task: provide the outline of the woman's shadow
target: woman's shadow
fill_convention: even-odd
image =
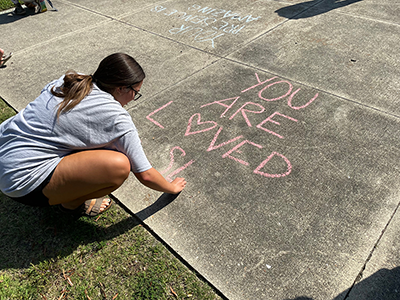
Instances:
[[[326,13],[332,10],[339,8],[358,2],[363,0],[361,0],[316,0],[305,2],[281,8],[275,11],[279,16],[284,17],[290,19],[300,19],[313,17],[317,15]]]
[[[105,242],[127,232],[140,224],[144,220],[169,204],[178,196],[176,195],[164,194],[151,205],[135,215],[128,212],[131,216],[127,215],[126,209],[121,203],[107,212],[103,220],[96,221],[88,218],[80,218],[60,212],[57,206],[41,208],[22,205],[12,200],[0,193],[0,270],[12,268],[17,269],[26,268],[44,261],[67,256],[74,252],[80,246],[91,247],[93,252],[99,250],[106,244]]]

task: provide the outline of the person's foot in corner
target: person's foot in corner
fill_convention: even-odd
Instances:
[[[16,4],[15,3],[15,7],[16,7],[14,11],[14,14],[18,15],[22,15],[26,14],[26,12],[24,8],[22,7],[20,3]]]

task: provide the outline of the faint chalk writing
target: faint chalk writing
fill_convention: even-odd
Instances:
[[[196,42],[209,42],[214,49],[215,47],[215,40],[227,34],[236,35],[246,27],[250,22],[258,21],[261,17],[255,17],[251,14],[244,14],[224,9],[218,9],[194,4],[183,11],[175,9],[171,9],[161,5],[157,5],[150,10],[150,11],[165,17],[176,19],[185,22],[170,29],[168,33],[176,35],[184,35],[191,38]]]

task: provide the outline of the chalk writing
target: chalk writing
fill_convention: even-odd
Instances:
[[[261,82],[257,73],[255,73],[256,78],[258,82],[258,83],[240,92],[243,93],[249,91],[249,90],[261,85],[272,80],[276,79],[278,77],[276,76],[275,76],[266,80],[262,82]]]
[[[290,174],[292,169],[292,166],[289,160],[284,156],[283,155],[276,152],[273,152],[270,156],[259,165],[253,172],[256,174],[258,174],[267,177],[273,178],[277,178],[286,176]],[[281,174],[271,174],[259,171],[275,156],[275,155],[280,157],[283,158],[287,165],[287,170],[285,173]]]
[[[153,112],[146,116],[146,118],[161,128],[164,129],[164,126],[163,126],[159,123],[150,117],[154,114],[158,112],[171,104],[174,101],[171,101],[169,102],[163,106],[159,108]]]
[[[178,150],[181,152],[181,156],[185,156],[186,154],[186,152],[181,148],[177,146],[175,147],[173,147],[170,152],[170,162],[168,167],[164,170],[159,173],[163,174],[169,171],[172,167],[175,162],[174,157],[174,150]],[[176,169],[172,172],[166,176],[166,181],[167,179],[170,183],[172,181],[172,177],[176,175],[191,165],[194,161],[195,160],[190,160],[189,162],[182,166]]]
[[[215,48],[215,40],[227,34],[236,35],[246,27],[250,22],[258,21],[261,17],[255,17],[251,14],[243,14],[230,11],[232,10],[218,9],[194,4],[183,11],[175,9],[171,9],[161,5],[157,5],[150,10],[151,12],[159,14],[161,16],[172,18],[182,21],[184,23],[170,29],[168,33],[175,35],[185,35],[191,38],[196,42],[210,42],[212,47]]]
[[[215,144],[223,128],[222,125],[218,130],[210,144],[210,145],[207,150],[207,151],[211,151],[219,148],[230,143],[242,138],[244,136],[242,135],[241,135],[230,140],[225,142],[220,143],[219,145],[215,146]]]
[[[244,165],[248,166],[249,164],[249,163],[233,156],[231,156],[232,151],[233,152],[237,152],[242,153],[237,150],[246,143],[252,145],[261,149],[262,148],[263,148],[262,146],[254,143],[248,140],[244,140],[233,148],[221,156],[224,158],[228,157]]]
[[[246,112],[250,113],[259,114],[265,111],[265,108],[259,104],[250,102],[247,102],[241,106],[229,119],[231,120],[237,113],[241,112],[248,126],[250,127],[252,126],[247,116]],[[260,110],[256,111],[245,109],[243,108],[249,105],[249,104],[261,108]]]
[[[195,113],[197,114],[192,115],[189,120],[188,125],[186,130],[185,135],[186,136],[199,133],[201,132],[205,132],[211,130],[217,126],[219,125],[216,122],[212,121],[205,121],[201,122],[201,117],[200,113]],[[204,126],[200,129],[196,131],[191,131],[193,117],[194,118],[197,117],[197,125],[207,124],[211,124],[211,126],[208,125],[204,127]]]
[[[288,80],[276,80],[277,76],[261,81],[257,73],[255,73],[256,83],[253,85],[241,91],[241,95],[211,102],[203,104],[199,104],[199,109],[211,106],[215,106],[212,112],[217,113],[220,119],[228,117],[226,120],[238,122],[243,119],[248,128],[255,128],[255,130],[261,130],[260,133],[266,133],[273,138],[286,139],[283,134],[276,132],[291,122],[295,123],[299,120],[291,116],[286,111],[285,114],[278,111],[267,112],[268,114],[266,118],[262,116],[267,110],[268,103],[282,100],[287,97],[287,106],[294,111],[298,111],[304,109],[310,105],[318,98],[319,94],[317,92],[309,101],[303,102],[304,97],[299,98],[298,94],[301,89],[299,88],[293,92],[293,86]],[[199,134],[203,135],[218,128],[209,144],[204,145],[205,152],[218,151],[231,143],[231,150],[226,149],[220,154],[223,159],[228,158],[244,166],[249,167],[254,164],[252,173],[268,178],[281,178],[289,175],[292,170],[292,164],[286,156],[276,151],[269,150],[267,154],[264,146],[260,144],[245,138],[243,134],[228,138],[220,138],[221,134],[229,136],[229,131],[219,124],[220,122],[215,120],[203,118],[201,112],[196,112],[187,119],[185,131],[183,136],[190,139],[191,136]],[[165,129],[165,127],[153,119],[153,115],[162,111],[174,102],[170,101],[155,110],[146,116],[147,119],[161,129]],[[265,153],[264,160],[252,161],[247,161],[248,158],[253,159],[260,155],[245,157],[242,152],[252,150],[248,147],[253,147],[253,151],[262,151],[259,153]],[[174,163],[174,151],[181,151],[181,156],[185,156],[186,152],[178,146],[172,148],[170,155],[170,164],[162,173],[167,173],[172,167]],[[241,101],[242,94],[254,91],[253,95],[260,100],[262,104],[251,101]],[[190,160],[189,162],[171,172],[167,177],[168,180],[192,164],[195,160]],[[268,97],[264,94],[273,87],[279,87],[279,96]],[[218,111],[218,106],[223,108],[222,113]],[[267,127],[274,126],[274,131]],[[259,119],[256,123],[251,119]],[[261,117],[256,117],[256,115],[261,115]],[[252,121],[256,125],[253,127]],[[242,119],[237,117],[241,115]]]
[[[269,84],[262,89],[259,91],[258,95],[260,99],[267,101],[275,101],[283,98],[287,96],[291,93],[293,87],[290,82],[286,81],[280,81]],[[270,87],[280,83],[284,83],[288,84],[289,88],[287,92],[284,94],[278,97],[271,99],[264,98],[262,95],[263,92]]]
[[[285,115],[278,112],[274,112],[274,113],[259,124],[256,127],[274,135],[282,139],[283,139],[283,136],[280,135],[275,132],[274,132],[263,127],[262,126],[264,123],[269,122],[273,123],[277,125],[280,125],[280,123],[274,120],[273,119],[274,116],[277,115],[281,116],[290,120],[297,122],[297,120],[291,117]]]
[[[186,27],[182,24],[180,28],[174,28],[168,31],[172,34],[180,34],[187,33],[191,31],[192,31],[192,34],[188,36],[193,36],[194,41],[199,42],[211,41],[211,44],[214,49],[215,45],[214,40],[219,37],[224,35],[223,33],[219,34],[218,33],[217,31],[213,30],[205,30],[204,32],[203,28],[196,28],[192,26],[188,26]]]
[[[317,93],[316,92],[315,96],[306,103],[304,105],[295,107],[295,106],[292,105],[292,100],[294,96],[295,95],[296,95],[299,90],[300,92],[300,88],[299,88],[289,96],[288,101],[288,106],[296,110],[298,110],[306,107],[310,104],[317,98],[319,94]]]
[[[239,95],[239,97],[235,97],[222,100],[218,100],[211,103],[208,103],[201,106],[201,108],[207,106],[214,104],[218,104],[222,106],[227,107],[227,109],[222,113],[220,117],[222,118],[229,109],[232,108],[232,107],[240,97]],[[227,105],[224,103],[223,102],[231,100],[233,100],[234,98],[234,101],[229,105]]]

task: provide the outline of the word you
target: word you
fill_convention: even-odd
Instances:
[[[218,141],[221,132],[225,129],[214,120],[202,120],[201,112],[197,112],[190,116],[188,119],[184,136],[187,137],[217,129],[215,134],[209,145],[205,149],[206,152],[217,150],[230,144],[234,146],[229,150],[222,154],[222,158],[229,158],[245,166],[250,166],[249,162],[235,156],[235,154],[242,154],[245,144],[262,150],[263,146],[247,139],[243,135],[239,135],[230,140],[222,141]],[[261,81],[257,73],[255,73],[256,83],[240,92],[243,94],[255,90],[257,98],[266,104],[286,98],[288,107],[296,111],[304,109],[314,102],[318,97],[318,93],[305,103],[299,103],[301,100],[295,98],[301,89],[300,87],[293,92],[293,86],[289,81],[283,80],[274,81],[278,77],[274,77]],[[244,103],[239,103],[241,96],[237,96],[229,98],[215,101],[201,105],[200,109],[207,106],[216,105],[222,107],[222,112],[218,118],[230,117],[227,119],[232,120],[238,116],[242,116],[248,127],[253,127],[250,114],[261,114],[265,112],[266,108],[259,103],[248,101]],[[286,156],[273,150],[263,161],[259,162],[253,173],[259,175],[269,178],[277,178],[284,177],[290,174],[292,170],[292,164]],[[275,111],[255,126],[255,128],[280,139],[285,139],[283,135],[268,128],[269,123],[280,126],[282,121],[286,120],[285,125],[288,122],[299,122],[294,117]],[[269,173],[265,169],[268,164],[274,158],[278,158],[285,164],[286,169],[279,173]],[[170,101],[146,116],[147,120],[151,122],[162,129],[166,129],[163,125],[155,119],[155,115],[160,113],[172,105],[174,101]],[[273,98],[266,98],[264,93],[274,85],[287,86],[287,90],[280,96]],[[182,156],[186,156],[186,152],[178,146],[171,148],[170,157],[170,163],[167,169],[162,172],[165,173],[171,169],[174,163],[175,152],[180,152]],[[194,163],[194,159],[171,172],[167,177],[168,180]]]
[[[214,48],[216,39],[227,34],[235,35],[245,28],[248,23],[256,21],[260,19],[260,16],[254,18],[251,14],[243,15],[239,13],[233,12],[231,10],[219,9],[194,4],[185,11],[180,11],[176,9],[170,9],[164,6],[158,5],[151,9],[151,12],[157,13],[172,18],[180,20],[184,23],[169,30],[169,33],[175,35],[185,35],[192,38],[196,42],[210,42],[212,47]]]

